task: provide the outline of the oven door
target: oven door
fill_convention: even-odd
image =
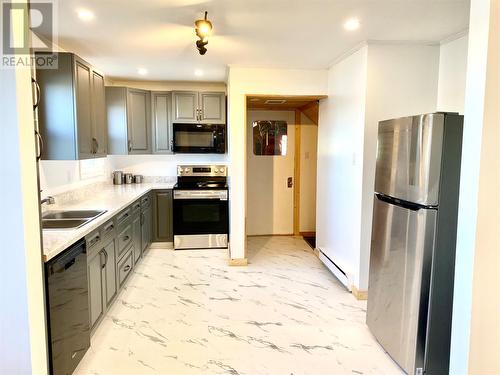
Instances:
[[[173,148],[175,153],[225,153],[225,128],[223,125],[203,124],[196,124],[174,123],[173,126]]]
[[[202,248],[227,248],[228,226],[228,209],[227,190],[174,190],[173,211],[174,249]]]

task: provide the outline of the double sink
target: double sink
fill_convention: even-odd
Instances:
[[[106,212],[106,210],[73,210],[69,211],[49,211],[42,215],[42,229],[77,229],[95,219]]]

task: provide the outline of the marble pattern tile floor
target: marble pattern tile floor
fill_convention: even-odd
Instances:
[[[371,374],[390,375],[403,373],[371,336],[365,323],[366,302],[358,301],[346,291],[314,255],[309,247],[301,238],[287,237],[253,237],[248,240],[249,265],[245,267],[229,267],[225,250],[175,251],[164,249],[150,249],[136,268],[93,336],[91,347],[75,372],[76,375],[145,375],[154,374],[177,375],[223,374],[240,375],[316,375]]]

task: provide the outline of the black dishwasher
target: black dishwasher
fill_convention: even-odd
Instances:
[[[90,345],[89,311],[86,248],[85,241],[82,239],[55,258],[45,263],[47,300],[47,313],[50,367],[52,375],[67,375],[72,373],[86,352]]]

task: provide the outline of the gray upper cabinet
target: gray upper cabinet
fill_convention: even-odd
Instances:
[[[103,157],[107,155],[107,125],[105,103],[105,90],[104,77],[101,73],[94,70],[92,73],[92,103],[93,113],[92,132],[93,136],[92,143],[94,147],[94,154],[99,157]]]
[[[194,123],[198,122],[198,110],[199,106],[198,101],[198,92],[188,92],[180,91],[172,93],[173,107],[173,122]]]
[[[108,127],[108,154],[150,154],[152,149],[151,132],[151,95],[149,91],[134,89],[123,87],[106,87],[106,108]]]
[[[40,89],[40,103],[38,113],[40,132],[43,139],[43,146],[42,159],[57,160],[75,160],[106,156],[106,121],[103,110],[105,105],[104,90],[104,76],[79,57],[71,53],[58,53],[58,69],[37,69],[36,74]]]
[[[173,149],[173,134],[171,116],[171,105],[172,101],[170,92],[151,92],[152,104],[152,113],[153,135],[153,153],[158,154],[165,154],[172,153]]]
[[[217,92],[199,92],[200,110],[200,122],[205,123],[222,124],[226,123],[226,108],[225,93]]]
[[[225,92],[201,92],[177,91],[172,93],[172,102],[173,122],[188,123],[197,123],[220,124],[226,123],[226,107]]]

